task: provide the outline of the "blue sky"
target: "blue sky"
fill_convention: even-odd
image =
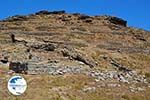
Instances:
[[[150,0],[0,0],[0,19],[3,19],[9,16],[21,14],[31,14],[41,10],[51,10],[49,11],[58,10],[64,10],[69,13],[72,13],[77,12],[86,14],[91,15],[111,15],[115,16],[120,17],[128,21],[128,25],[131,26],[142,28],[148,30],[150,30]]]

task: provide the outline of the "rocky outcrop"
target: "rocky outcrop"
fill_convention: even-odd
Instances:
[[[28,65],[27,63],[15,62],[10,62],[9,65],[9,70],[11,70],[15,72],[16,73],[23,73],[27,74],[28,68],[27,64]]]
[[[27,17],[29,16],[18,15],[10,17],[5,20],[2,21],[6,22],[5,21],[11,22],[16,21],[26,21],[30,18]]]
[[[78,19],[78,20],[82,20],[82,21],[87,23],[91,23],[93,19],[91,16],[83,15],[77,15],[79,16]]]
[[[105,19],[109,21],[111,21],[109,22],[117,25],[120,25],[126,27],[127,25],[127,21],[126,21],[122,19],[117,17],[112,17],[110,16]]]
[[[71,59],[72,59],[83,62],[85,64],[90,66],[91,68],[96,66],[96,63],[91,59],[87,57],[87,56],[77,52],[72,48],[71,47],[67,47],[62,50],[63,55],[69,57]]]
[[[128,67],[122,65],[115,61],[114,59],[110,58],[110,63],[114,66],[119,70],[121,71],[128,72],[132,70],[128,69]]]
[[[31,48],[35,49],[39,50],[38,49],[46,51],[54,51],[56,47],[55,46],[54,44],[33,44],[35,45],[31,45]]]
[[[143,37],[145,36],[139,35],[135,35],[134,37],[139,40],[141,41],[145,41],[147,40]]]
[[[78,19],[79,20],[85,20],[92,17],[85,15],[80,15]]]
[[[114,59],[110,57],[104,56],[103,59],[105,59],[107,61],[118,70],[121,71],[125,72],[129,72],[132,71],[132,70],[128,68],[129,67],[123,65],[119,63]]]
[[[50,11],[42,10],[44,11],[40,11],[34,14],[38,15],[42,15],[55,14],[64,14],[66,12],[64,10],[58,11],[48,12]]]

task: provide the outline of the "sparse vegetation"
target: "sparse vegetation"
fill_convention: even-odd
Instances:
[[[50,12],[46,11],[42,11],[35,14],[30,15],[26,16],[15,16],[5,20],[0,21],[0,62],[0,100],[70,100],[150,100],[150,88],[148,87],[150,82],[150,71],[149,64],[150,66],[149,44],[150,32],[141,29],[126,27],[126,21],[119,19],[115,17],[107,16],[88,16],[80,14],[68,14],[63,11],[58,11]],[[28,62],[30,68],[31,68],[29,72],[36,72],[34,73],[30,73],[26,75],[22,74],[18,74],[24,77],[27,81],[28,85],[27,91],[21,96],[15,96],[11,95],[7,89],[7,82],[9,78],[13,75],[19,75],[9,71],[8,64],[1,62],[4,57],[8,57],[8,61]],[[131,74],[130,71],[122,71],[118,70],[112,65],[113,61],[112,59],[116,60],[118,66],[123,66],[127,67],[133,71]],[[11,38],[8,34],[12,33],[16,36]],[[137,75],[133,73],[137,71]],[[67,50],[67,53],[62,51]]]

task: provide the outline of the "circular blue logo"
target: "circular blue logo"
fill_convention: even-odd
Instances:
[[[9,79],[7,87],[8,87],[9,92],[13,94],[14,95],[19,95],[23,94],[26,90],[27,86],[27,84],[24,78],[20,76],[14,76]]]

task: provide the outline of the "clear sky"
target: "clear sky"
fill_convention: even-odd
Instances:
[[[72,13],[77,12],[86,14],[91,15],[111,15],[115,16],[120,17],[128,21],[128,25],[131,26],[142,28],[148,30],[150,30],[150,0],[0,0],[0,19],[3,19],[9,16],[15,15],[26,14],[31,14],[38,11],[43,10],[47,10],[51,11],[56,10],[64,10],[69,13]]]

